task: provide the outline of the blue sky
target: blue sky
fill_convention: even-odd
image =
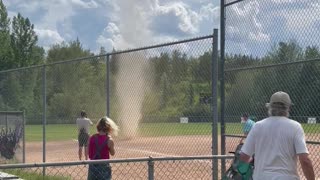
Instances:
[[[7,7],[10,17],[15,16],[19,11],[24,17],[28,17],[35,26],[35,29],[39,37],[39,44],[47,48],[51,45],[59,42],[74,40],[78,37],[82,43],[84,47],[96,52],[103,45],[108,51],[115,47],[118,49],[122,49],[148,45],[202,35],[207,35],[212,32],[213,27],[218,28],[219,18],[219,5],[209,0],[186,0],[182,1],[162,0],[27,0],[4,0],[4,3]]]
[[[85,48],[89,49],[94,52],[98,52],[100,47],[104,46],[108,52],[114,47],[118,49],[123,49],[143,46],[210,34],[213,28],[219,28],[220,8],[219,0],[26,0],[3,0],[11,17],[19,12],[25,17],[29,17],[34,25],[39,38],[39,44],[47,49],[53,44],[74,40],[78,37]],[[259,56],[265,54],[272,46],[280,41],[296,40],[303,47],[310,45],[319,45],[320,35],[320,0],[246,0],[227,9],[226,44],[227,52],[234,53],[252,54]]]

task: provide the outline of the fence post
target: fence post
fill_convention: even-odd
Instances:
[[[107,54],[106,63],[106,114],[109,118],[110,116],[110,56],[111,55]]]
[[[26,134],[25,129],[26,124],[25,117],[25,113],[23,110],[22,114],[23,112],[22,116],[23,120],[22,118],[23,122],[23,156],[22,154],[23,158],[23,163],[25,163],[25,156],[26,152],[25,143],[26,137],[25,139]]]
[[[220,133],[221,139],[221,154],[224,155],[226,154],[225,143],[225,98],[224,71],[225,51],[225,0],[221,0],[220,5],[220,53],[220,119],[221,117],[220,122],[221,129]],[[224,173],[226,169],[225,164],[225,159],[221,159],[221,171],[222,175]]]
[[[148,165],[148,180],[154,180],[154,162],[151,156],[149,156]]]
[[[212,54],[212,61],[211,65],[212,71],[212,96],[211,105],[213,118],[212,125],[212,155],[218,155],[218,127],[217,129],[218,121],[218,109],[217,105],[218,101],[217,101],[218,71],[218,30],[214,29],[213,35]],[[218,158],[217,160],[216,158],[212,160],[212,178],[216,180],[218,180]]]
[[[43,65],[43,69],[41,70],[43,70],[42,75],[43,79],[41,80],[43,80],[42,85],[43,85],[42,89],[43,93],[43,117],[42,121],[43,127],[43,161],[45,164],[46,160],[46,107],[47,109],[46,104],[46,65]],[[46,172],[45,172],[46,170],[44,166],[43,169],[43,176],[45,176]]]
[[[7,136],[8,132],[8,112],[6,112],[5,115],[5,124],[6,128],[5,131],[6,129],[5,133]]]

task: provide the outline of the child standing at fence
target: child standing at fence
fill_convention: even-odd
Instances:
[[[97,130],[98,132],[90,137],[88,149],[89,149],[89,156],[90,160],[105,159],[110,159],[110,155],[115,155],[114,142],[112,138],[112,135],[116,136],[118,132],[119,128],[118,127],[110,118],[106,117],[104,117],[99,120],[97,124]],[[103,180],[111,179],[111,168],[109,164],[109,163],[102,163],[98,164],[90,164],[89,167],[88,176],[88,180],[96,180],[105,179]]]

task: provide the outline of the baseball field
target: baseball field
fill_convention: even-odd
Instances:
[[[149,157],[147,156],[158,157],[183,156],[211,155],[212,151],[211,148],[212,142],[211,131],[211,123],[143,123],[138,126],[136,137],[122,137],[121,134],[115,138],[116,155],[112,159],[120,158],[121,159],[126,158]],[[75,124],[59,124],[55,125],[46,125],[46,162],[55,162],[78,161],[77,150],[78,152],[77,131]],[[43,155],[42,150],[43,146],[42,141],[43,134],[41,125],[26,125],[26,163],[42,162]],[[315,124],[303,124],[305,131],[307,140],[311,141],[315,141],[319,138],[320,130],[319,125]],[[242,124],[238,123],[227,123],[226,134],[241,135]],[[239,138],[226,138],[226,151],[233,151],[239,141]],[[312,157],[317,157],[316,153],[319,149],[318,145],[308,145]],[[220,152],[220,125],[218,125],[218,134],[219,154]],[[92,126],[90,130],[91,135],[95,132],[95,126]],[[196,166],[205,166],[209,162],[202,162]],[[118,164],[115,170],[124,168]],[[128,164],[128,168],[132,170],[137,167],[132,167]],[[317,164],[314,168],[318,169]],[[145,167],[140,164],[139,166]],[[77,169],[78,167],[73,167]]]

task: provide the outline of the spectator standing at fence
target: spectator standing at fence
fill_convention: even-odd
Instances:
[[[244,136],[240,141],[240,143],[243,143],[243,141],[247,136],[252,128],[255,124],[255,122],[251,119],[249,117],[247,113],[244,113],[241,118],[241,122],[243,123],[243,130],[242,128]]]
[[[79,160],[82,160],[83,148],[84,150],[85,160],[89,159],[88,158],[88,155],[87,148],[89,136],[89,126],[93,124],[91,120],[88,117],[87,119],[87,115],[85,111],[81,111],[80,116],[80,118],[77,118],[76,122],[78,129],[78,141],[79,147],[78,152]]]
[[[114,143],[112,136],[116,136],[118,132],[119,128],[118,127],[110,118],[106,117],[104,117],[99,120],[97,124],[97,133],[91,136],[89,140],[89,147],[88,145],[89,152],[89,156],[90,160],[106,159],[110,159],[110,155],[114,155],[115,154]],[[88,180],[102,180],[100,179],[106,180],[111,179],[111,168],[110,164],[106,163],[98,164],[90,164],[89,167],[88,176]]]
[[[255,154],[255,166],[253,175],[253,179],[264,180],[296,180],[300,179],[297,170],[297,159],[299,159],[303,172],[307,180],[314,180],[315,178],[312,162],[308,156],[308,150],[306,146],[304,131],[300,123],[297,122],[288,118],[289,114],[289,110],[292,104],[288,94],[280,91],[273,94],[270,99],[270,103],[267,103],[269,117],[261,121],[257,122],[249,134],[241,150],[240,159],[245,162],[248,163],[252,155]]]

